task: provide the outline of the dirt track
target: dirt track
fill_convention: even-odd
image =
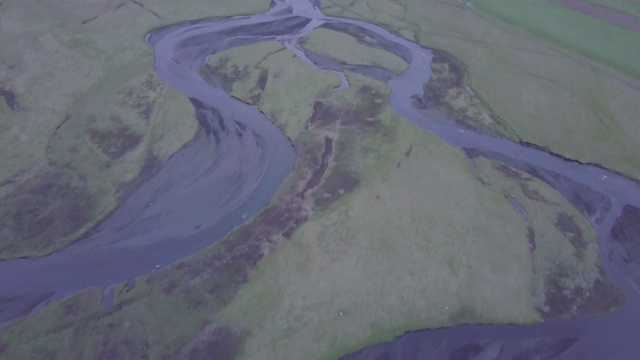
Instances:
[[[633,31],[640,32],[640,18],[613,9],[593,4],[583,0],[551,0],[554,2],[569,9],[585,14],[590,16],[619,26]]]

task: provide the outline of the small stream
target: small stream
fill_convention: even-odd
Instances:
[[[388,102],[398,114],[422,128],[435,134],[471,157],[485,157],[524,171],[544,181],[562,194],[588,217],[598,233],[601,259],[607,277],[622,289],[628,300],[623,310],[606,316],[544,322],[536,326],[468,325],[409,333],[389,343],[373,346],[344,357],[350,359],[513,359],[579,358],[584,359],[637,359],[640,353],[640,318],[638,281],[640,254],[631,243],[612,240],[612,229],[623,226],[621,218],[633,222],[640,205],[640,186],[636,182],[596,166],[580,164],[523,144],[462,129],[433,120],[438,114],[422,109],[419,99],[430,76],[431,51],[376,25],[357,20],[327,16],[319,11],[319,1],[295,0],[275,0],[270,10],[261,14],[188,22],[157,29],[146,40],[155,52],[157,73],[166,82],[190,98],[203,131],[191,143],[165,163],[151,180],[144,184],[116,211],[86,238],[45,258],[0,262],[0,320],[6,320],[26,314],[54,299],[93,286],[107,287],[143,275],[202,249],[264,207],[293,167],[295,153],[288,139],[254,107],[232,98],[222,90],[208,85],[198,73],[209,56],[234,47],[270,40],[278,41],[303,60],[318,67],[340,73],[343,81],[339,89],[349,87],[343,72],[350,71],[387,82],[393,91]],[[345,32],[359,31],[375,39],[380,46],[406,60],[410,67],[400,75],[377,67],[347,65],[300,48],[298,41],[320,25]]]

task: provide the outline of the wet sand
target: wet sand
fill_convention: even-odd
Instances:
[[[541,179],[559,191],[589,218],[599,236],[599,250],[606,276],[623,290],[628,301],[624,309],[608,316],[549,322],[527,327],[501,325],[463,326],[410,333],[391,343],[371,347],[346,357],[350,359],[408,359],[424,357],[482,359],[512,358],[517,355],[540,354],[550,357],[593,359],[607,358],[634,359],[640,352],[640,344],[634,337],[640,330],[640,294],[636,275],[635,236],[625,242],[612,241],[611,234],[628,234],[623,229],[634,222],[635,213],[626,209],[640,208],[640,186],[634,181],[597,166],[570,161],[539,148],[489,135],[463,130],[450,123],[438,121],[443,113],[419,106],[424,84],[430,77],[431,52],[376,25],[357,20],[326,16],[318,10],[317,3],[300,0],[278,0],[267,13],[223,19],[200,20],[161,28],[151,33],[147,40],[155,52],[157,73],[169,84],[190,98],[203,131],[188,146],[162,165],[157,174],[133,193],[120,208],[85,239],[68,248],[42,259],[0,262],[0,321],[23,315],[35,304],[91,286],[105,287],[145,274],[203,248],[267,204],[282,180],[291,170],[295,155],[290,143],[256,108],[231,98],[223,91],[207,84],[198,73],[208,56],[233,47],[268,40],[279,40],[303,60],[336,72],[353,71],[375,78],[385,78],[392,90],[389,103],[397,113],[471,156],[482,156],[519,169]],[[409,68],[399,76],[379,68],[351,66],[306,52],[297,45],[300,38],[322,25],[375,38],[380,47],[399,55],[409,63]]]

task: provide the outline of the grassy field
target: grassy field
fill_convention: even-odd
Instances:
[[[520,1],[498,0],[474,0],[473,5],[512,24],[526,28],[534,33],[550,39],[568,48],[579,52],[618,69],[634,77],[640,77],[640,34],[566,8],[549,1]]]
[[[360,1],[327,0],[323,2],[323,10],[330,14],[367,19],[383,25],[409,38],[417,38],[422,45],[445,50],[464,62],[468,69],[466,82],[522,140],[540,145],[571,158],[586,162],[593,162],[640,179],[640,124],[635,120],[640,108],[640,81],[568,50],[521,28],[496,19],[485,13],[462,4],[456,0],[426,1],[402,0],[398,1],[367,0],[368,8]],[[627,49],[627,55],[636,52],[640,47],[636,45]],[[627,37],[621,41],[639,41],[637,33],[634,38]],[[510,8],[524,2],[513,2]],[[534,7],[542,2],[531,2]],[[590,23],[591,19],[584,17],[585,22]],[[631,54],[622,58],[631,59]]]
[[[0,43],[4,50],[0,56],[0,88],[16,93],[19,105],[25,112],[11,112],[2,101],[0,108],[0,140],[2,144],[0,155],[0,259],[45,255],[74,240],[110,212],[127,193],[127,185],[140,174],[141,170],[167,158],[194,136],[197,126],[189,101],[163,83],[153,72],[153,53],[144,42],[145,35],[155,27],[200,17],[204,14],[226,15],[258,12],[268,8],[268,1],[221,2],[191,1],[178,5],[170,1],[142,1],[138,4],[127,1],[9,1],[0,6]]]
[[[392,71],[398,74],[404,71],[408,66],[406,62],[394,54],[381,49],[372,48],[361,43],[361,41],[367,41],[366,37],[360,41],[354,37],[350,35],[329,29],[323,28],[317,28],[301,41],[301,46],[306,49],[322,55],[342,61],[347,64],[358,65],[378,66]],[[375,43],[374,39],[369,40]]]

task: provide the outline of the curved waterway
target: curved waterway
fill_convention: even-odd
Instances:
[[[463,326],[415,332],[403,336],[390,343],[370,347],[345,357],[349,359],[500,359],[523,358],[637,359],[640,353],[640,308],[639,276],[640,249],[634,241],[615,239],[611,235],[632,237],[625,230],[625,224],[640,222],[640,186],[635,182],[599,167],[572,162],[538,149],[496,137],[461,129],[433,119],[443,115],[422,106],[423,85],[430,77],[431,52],[378,26],[363,21],[327,16],[318,11],[318,1],[298,0],[274,1],[270,10],[261,14],[194,21],[158,29],[148,36],[147,42],[155,51],[157,73],[169,84],[190,98],[203,131],[183,149],[162,165],[153,178],[141,185],[124,204],[85,238],[71,246],[44,258],[0,262],[0,320],[8,320],[28,313],[54,299],[93,286],[106,287],[151,272],[160,267],[202,249],[263,208],[292,168],[296,154],[287,138],[254,107],[232,98],[222,90],[206,83],[198,73],[208,56],[235,47],[268,40],[277,40],[303,60],[315,66],[338,72],[344,81],[338,90],[349,86],[343,71],[353,71],[388,83],[392,90],[389,103],[403,117],[440,137],[471,157],[486,157],[519,169],[539,178],[555,188],[588,217],[598,233],[601,259],[607,277],[622,289],[628,299],[624,309],[608,316],[552,321],[529,327],[499,325]],[[408,62],[409,68],[400,75],[375,67],[346,65],[332,59],[303,50],[297,42],[319,25],[346,32],[358,31],[376,40],[379,47],[394,53]]]

